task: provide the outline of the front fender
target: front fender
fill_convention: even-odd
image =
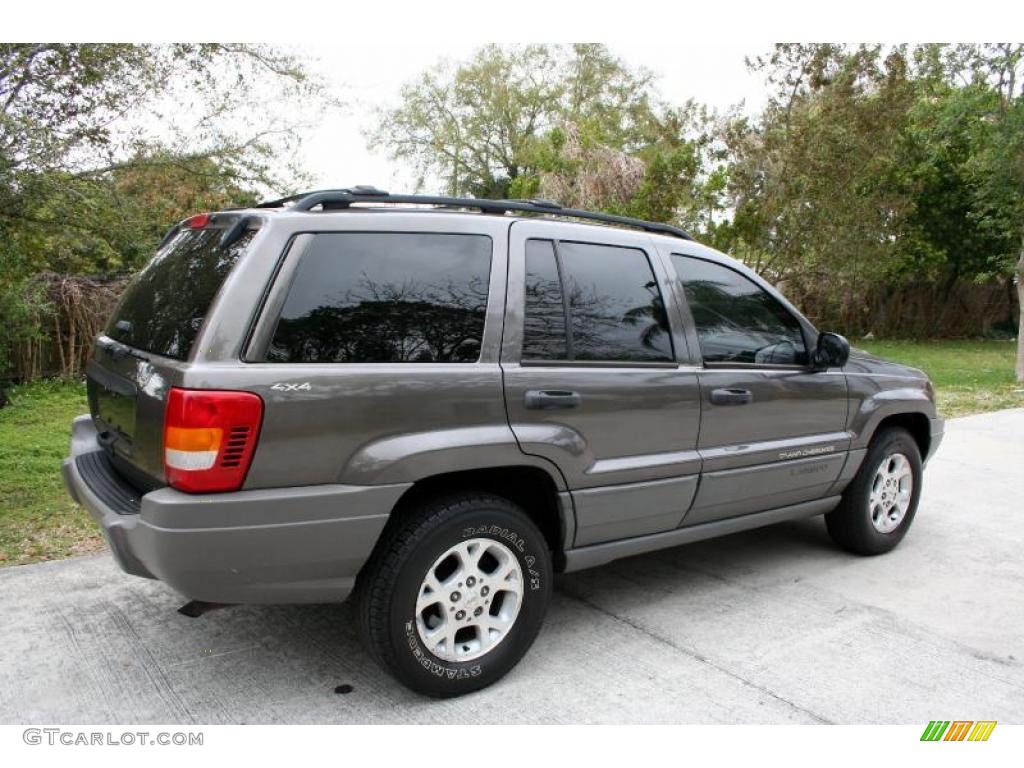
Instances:
[[[876,391],[863,393],[856,407],[851,409],[848,428],[855,435],[850,448],[863,448],[867,446],[881,422],[891,416],[905,414],[920,414],[933,421],[938,418],[931,390],[918,384],[888,388],[881,388]]]

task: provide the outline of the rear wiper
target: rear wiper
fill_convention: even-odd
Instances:
[[[114,360],[119,360],[129,356],[139,359],[146,362],[150,362],[150,358],[130,347],[126,345],[109,338],[97,340],[97,344]]]

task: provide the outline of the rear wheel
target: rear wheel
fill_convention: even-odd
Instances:
[[[434,697],[457,696],[487,686],[506,674],[529,649],[543,621],[552,590],[552,563],[545,539],[529,517],[511,501],[491,494],[461,493],[421,504],[388,531],[359,582],[359,608],[361,631],[365,645],[378,662],[409,688]]]
[[[847,550],[862,555],[873,555],[887,552],[894,548],[906,534],[915,516],[921,490],[922,464],[919,449],[915,440],[906,430],[896,427],[882,429],[873,439],[860,469],[845,491],[840,506],[825,516],[827,528],[834,541]]]

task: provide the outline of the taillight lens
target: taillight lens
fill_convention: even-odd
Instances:
[[[254,451],[262,419],[263,403],[259,396],[246,392],[214,390],[193,390],[172,388],[168,396],[164,430],[164,465],[166,481],[174,488],[190,493],[238,490],[242,485]]]

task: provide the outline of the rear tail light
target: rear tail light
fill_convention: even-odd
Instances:
[[[171,388],[168,398],[164,430],[164,466],[167,482],[178,490],[194,493],[238,490],[242,485],[254,451],[262,419],[263,403],[259,396],[246,392]]]

